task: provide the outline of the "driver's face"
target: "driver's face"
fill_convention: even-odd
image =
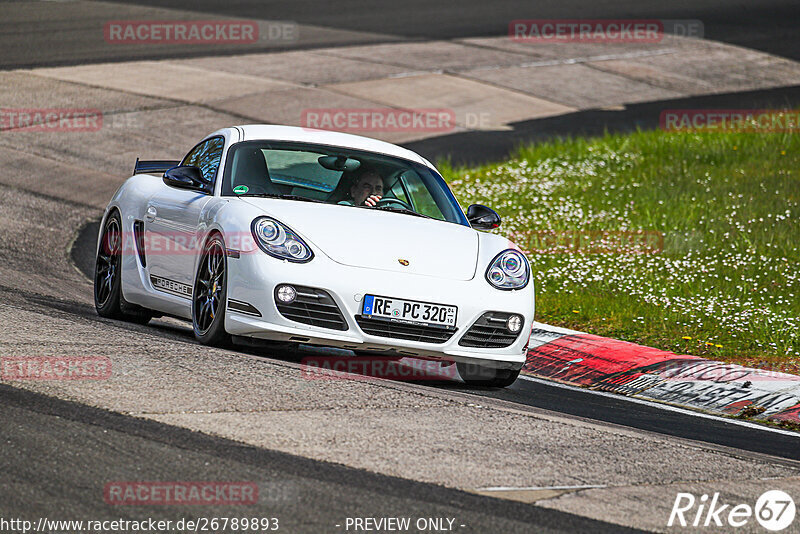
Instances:
[[[362,176],[356,184],[351,189],[351,195],[355,204],[358,205],[362,205],[369,196],[374,195],[381,197],[383,194],[383,183],[381,177],[374,173],[369,173]]]

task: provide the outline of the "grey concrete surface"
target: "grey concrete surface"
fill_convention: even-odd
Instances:
[[[126,91],[118,91],[108,90],[69,81],[57,80],[20,71],[11,71],[0,74],[0,95],[2,95],[2,104],[4,108],[46,107],[55,108],[91,108],[106,112],[134,111],[162,106],[166,103],[160,100],[132,94]]]
[[[349,59],[313,50],[278,53],[251,54],[226,57],[207,57],[172,61],[176,64],[195,66],[203,69],[246,74],[314,86],[324,84],[359,81],[387,77],[408,72],[409,68],[367,61]]]
[[[507,124],[522,118],[539,118],[567,113],[574,109],[564,105],[512,91],[479,83],[460,77],[443,74],[422,74],[393,79],[375,80],[327,86],[330,90],[362,98],[370,97],[384,105],[408,109],[439,109],[450,110],[454,113],[457,125],[472,130],[492,130],[505,129]],[[435,134],[424,132],[426,138]]]
[[[370,99],[371,95],[368,91],[362,97],[355,93],[349,94],[337,91],[335,87],[322,86],[320,87],[305,87],[293,89],[273,91],[217,101],[210,104],[215,109],[247,117],[249,122],[311,126],[303,121],[304,110],[314,110],[318,112],[354,109],[360,110],[389,109],[396,109],[397,101],[387,106]],[[401,143],[428,137],[431,132],[397,131],[384,131],[375,136],[392,143]],[[451,131],[463,131],[463,128],[459,129],[455,128]]]
[[[513,67],[501,69],[468,71],[463,73],[464,76],[542,98],[556,99],[560,102],[575,109],[585,109],[675,98],[682,95],[679,92],[665,89],[620,75],[597,70],[586,64],[528,67]]]
[[[623,525],[637,524],[639,528],[655,532],[685,532],[690,529],[712,530],[722,532],[763,533],[768,531],[752,516],[745,525],[738,527],[732,526],[726,522],[730,511],[735,505],[746,504],[754,509],[759,496],[770,490],[781,490],[793,496],[800,492],[800,478],[790,477],[777,480],[764,477],[760,480],[732,483],[725,481],[698,482],[661,485],[625,486],[591,489],[568,493],[553,499],[540,501],[541,506],[562,511],[579,511],[592,517]],[[694,494],[697,503],[691,511],[684,514],[688,527],[682,527],[676,519],[670,528],[668,522],[678,492]],[[717,492],[719,507],[729,505],[719,516],[722,527],[716,524],[713,519],[708,519],[709,526],[704,525],[707,519],[708,503],[701,516],[698,527],[693,527],[701,497],[707,494],[709,502]],[[796,519],[794,524],[783,532],[797,532]],[[645,515],[652,519],[639,520]],[[648,508],[652,512],[644,513]]]
[[[671,35],[665,35],[661,41],[652,43],[576,42],[541,43],[517,41],[507,38],[498,38],[494,36],[470,37],[457,39],[457,42],[470,46],[486,48],[527,56],[528,62],[561,61],[567,58],[573,60],[584,61],[591,58],[626,55],[633,55],[645,57],[667,54],[684,53],[684,51],[711,46],[721,46],[732,49],[737,47],[724,43],[718,43],[712,40],[687,38]]]
[[[515,43],[504,37],[414,43],[397,43],[363,46],[338,46],[307,51],[249,54],[227,57],[108,63],[7,72],[0,75],[0,86],[8,88],[10,102],[42,102],[43,90],[63,93],[62,101],[92,100],[75,96],[83,88],[101,95],[111,105],[122,93],[132,96],[128,106],[119,111],[141,110],[166,105],[187,104],[227,113],[246,122],[260,121],[302,125],[303,111],[310,108],[339,109],[397,109],[446,108],[455,112],[457,128],[447,133],[455,134],[466,131],[509,131],[515,123],[590,109],[623,109],[626,105],[712,94],[789,86],[800,83],[800,64],[790,60],[711,41],[673,37],[656,44],[547,44]],[[441,135],[440,131],[399,132],[367,126],[361,133],[395,142],[411,142]],[[17,88],[30,85],[30,94]],[[182,110],[189,121],[193,111]],[[42,79],[67,86],[48,85]]]
[[[686,62],[680,61],[673,55],[664,55],[653,57],[647,61],[651,65],[669,72],[682,74],[715,84],[721,84],[723,90],[748,90],[758,87],[766,87],[782,85],[792,85],[798,83],[797,62],[780,57],[765,55],[758,52],[737,47],[730,47],[717,45],[690,50],[685,53]]]
[[[92,86],[97,86],[129,93],[159,98],[165,98],[190,103],[199,103],[272,90],[285,89],[291,87],[290,83],[243,74],[235,74],[164,62],[138,61],[133,62],[37,69],[36,75]]]
[[[528,56],[515,52],[511,52],[489,47],[481,47],[449,41],[429,41],[418,43],[403,43],[402,50],[394,44],[382,44],[342,47],[328,49],[324,53],[330,56],[355,59],[365,62],[403,67],[411,71],[428,70],[437,70],[454,71],[485,66],[512,66],[529,60]]]

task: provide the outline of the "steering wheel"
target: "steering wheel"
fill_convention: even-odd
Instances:
[[[381,207],[390,205],[395,204],[401,206],[401,207],[410,211],[414,211],[410,205],[403,201],[399,199],[391,197],[393,198],[382,198],[376,203],[376,207]]]

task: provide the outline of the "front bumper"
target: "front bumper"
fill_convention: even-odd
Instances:
[[[534,312],[534,295],[532,283],[518,291],[499,291],[490,286],[484,279],[480,270],[472,280],[463,281],[406,273],[391,272],[342,265],[321,254],[308,263],[300,264],[282,261],[257,252],[228,258],[228,299],[225,326],[229,334],[268,340],[291,341],[363,351],[390,352],[405,356],[471,362],[501,368],[519,369],[525,361]],[[355,318],[360,315],[365,293],[458,306],[456,332],[445,343],[430,343],[372,335],[362,330]],[[327,292],[338,307],[347,325],[347,330],[338,330],[309,325],[290,320],[279,312],[274,297],[275,288],[282,283],[321,289]],[[458,342],[482,315],[489,311],[516,313],[525,318],[521,332],[511,345],[501,348],[462,347]],[[232,310],[231,299],[236,303]]]

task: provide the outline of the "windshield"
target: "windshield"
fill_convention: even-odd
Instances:
[[[235,144],[229,149],[222,187],[222,196],[254,196],[283,197],[295,200],[323,202],[349,208],[367,208],[405,213],[469,226],[466,218],[445,182],[438,173],[424,165],[399,158],[345,148],[292,142],[264,141],[249,141]]]

